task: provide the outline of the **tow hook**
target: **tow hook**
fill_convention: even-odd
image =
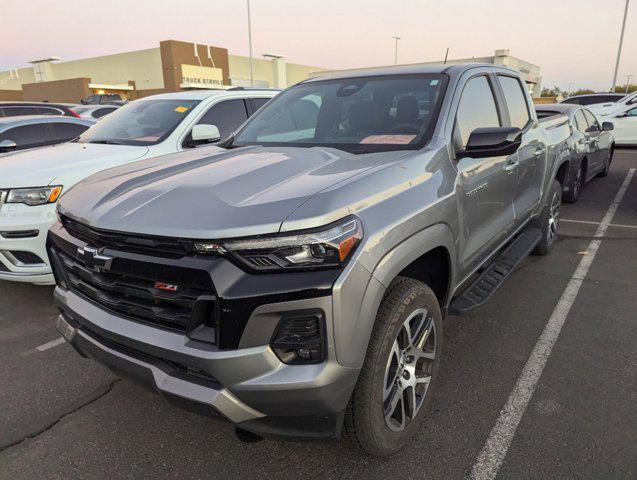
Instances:
[[[235,435],[237,439],[244,443],[256,443],[264,440],[264,438],[256,434],[246,430],[236,427],[234,428]]]

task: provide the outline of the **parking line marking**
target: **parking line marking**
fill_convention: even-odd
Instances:
[[[603,238],[635,173],[636,168],[631,168],[614,199],[598,227],[587,249],[588,255],[583,256],[550,317],[508,399],[486,441],[470,473],[470,478],[476,480],[485,480],[495,478],[511,444],[517,428],[532,396],[545,366],[575,299],[601,244]]]
[[[600,222],[590,221],[579,220],[567,219],[560,219],[560,222],[576,223],[594,225],[599,225]],[[637,225],[617,224],[609,223],[607,227],[622,228],[637,229]]]
[[[39,352],[45,351],[51,348],[53,348],[66,342],[66,341],[63,337],[59,337],[59,338],[44,344],[40,346],[36,347],[36,350],[41,351]]]

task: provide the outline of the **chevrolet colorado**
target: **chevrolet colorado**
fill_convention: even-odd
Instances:
[[[515,71],[490,65],[469,64],[368,70],[353,74],[334,74],[301,82],[276,96],[222,146],[159,157],[93,175],[68,191],[58,205],[59,222],[50,229],[48,248],[58,286],[53,294],[60,311],[57,328],[78,352],[148,386],[181,406],[234,423],[240,438],[274,436],[328,439],[345,437],[369,454],[385,456],[401,449],[418,430],[436,383],[443,344],[443,316],[464,313],[482,304],[530,252],[547,254],[555,241],[561,197],[558,173],[567,159],[568,118],[558,116],[539,125],[523,81]]]

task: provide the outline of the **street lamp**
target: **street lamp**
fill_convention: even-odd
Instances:
[[[397,66],[398,56],[398,42],[401,38],[398,36],[396,35],[392,37],[395,41],[395,60],[394,65]]]
[[[611,92],[614,91],[617,79],[618,70],[622,48],[625,29],[628,10],[630,0],[626,0],[625,8],[624,13],[618,49],[612,84],[611,88]]]
[[[628,74],[627,76],[626,87],[625,92],[628,93],[628,91],[630,83],[630,79],[633,75],[632,74]]]
[[[250,76],[250,86],[254,88],[253,65],[253,59],[252,40],[251,27],[250,4],[250,0],[247,0],[247,11],[248,27],[249,49],[249,54]]]

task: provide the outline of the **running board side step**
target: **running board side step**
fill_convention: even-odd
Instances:
[[[541,229],[532,227],[525,230],[490,263],[468,287],[457,297],[453,299],[449,307],[448,313],[452,315],[463,315],[486,302],[504,282],[521,262],[529,255],[540,241],[542,236]]]

